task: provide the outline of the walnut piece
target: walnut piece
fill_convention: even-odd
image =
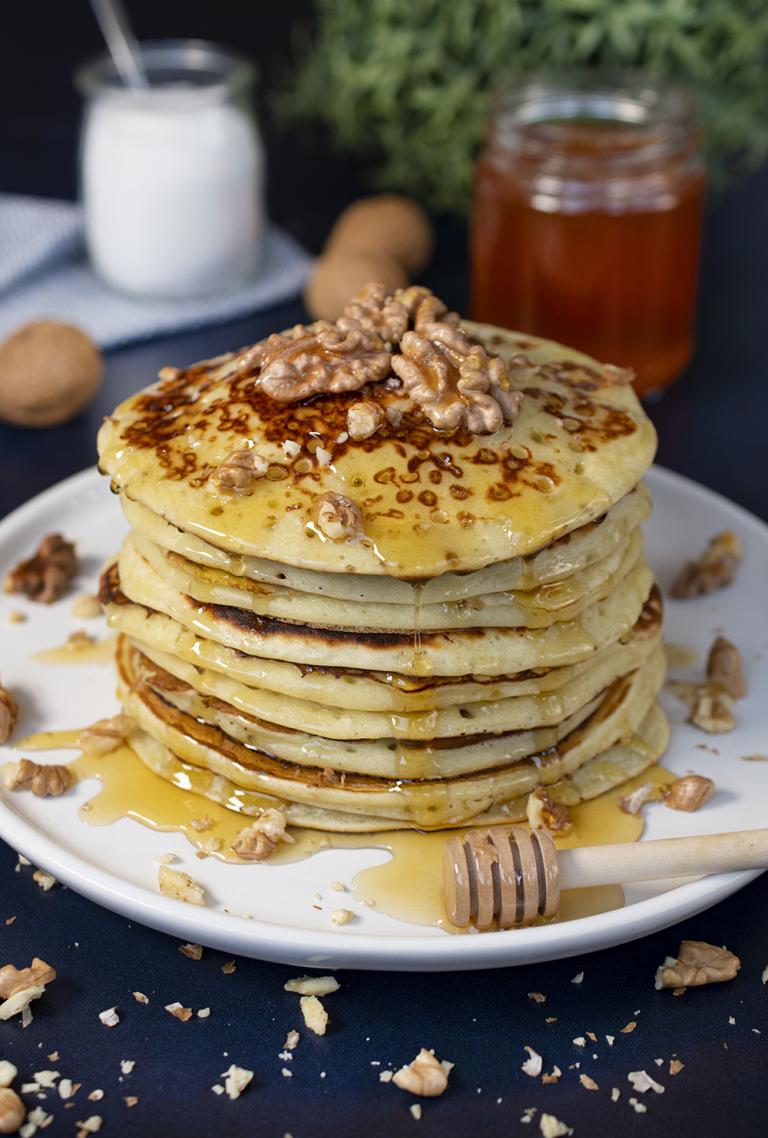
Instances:
[[[729,585],[733,580],[737,569],[743,558],[743,549],[739,537],[731,531],[723,531],[712,538],[703,554],[695,560],[688,562],[673,581],[670,590],[670,596],[679,599],[687,599],[710,593],[719,588]]]
[[[347,430],[350,438],[354,441],[361,441],[370,437],[376,432],[385,420],[385,414],[377,403],[368,400],[353,403],[347,414]]]
[[[341,318],[345,327],[320,320],[311,326],[297,325],[287,334],[274,334],[248,350],[241,359],[237,370],[246,375],[256,372],[254,385],[279,402],[296,402],[320,394],[359,390],[367,384],[385,380],[390,373],[390,356],[381,337],[350,318]]]
[[[333,541],[351,541],[363,536],[362,516],[359,507],[346,496],[333,492],[329,492],[320,496],[315,503],[314,518],[317,527],[324,536]]]
[[[338,326],[344,329],[358,327],[377,334],[385,344],[391,345],[398,344],[404,332],[408,329],[410,313],[408,309],[399,299],[398,293],[390,295],[387,286],[381,282],[369,282],[345,307],[342,315],[337,322]]]
[[[685,940],[681,943],[677,958],[668,957],[663,965],[657,970],[656,988],[683,988],[733,980],[741,967],[740,959],[726,948],[699,941]]]
[[[328,1014],[318,997],[314,995],[303,995],[300,1000],[300,1007],[306,1027],[316,1034],[320,1036],[325,1034],[329,1020]]]
[[[0,683],[0,745],[5,743],[10,739],[18,718],[19,711],[17,702],[11,693],[4,687]]]
[[[747,695],[747,687],[743,672],[742,656],[736,645],[723,636],[717,636],[710,649],[707,662],[707,676],[710,681],[715,684],[735,700],[743,698]]]
[[[267,809],[251,824],[238,833],[230,848],[244,861],[262,861],[271,854],[281,841],[289,843],[294,840],[286,831],[286,813],[279,809]]]
[[[656,790],[652,784],[648,782],[639,786],[633,791],[619,799],[619,808],[625,813],[629,815],[635,816],[639,814],[642,807],[645,803],[652,800],[656,794]]]
[[[687,812],[695,812],[712,796],[716,788],[714,781],[704,776],[693,774],[676,779],[663,793],[666,805],[676,810]]]
[[[405,332],[400,344],[401,355],[392,357],[392,368],[402,381],[404,391],[438,430],[451,431],[464,427],[474,434],[497,432],[505,423],[512,423],[520,409],[523,393],[511,388],[507,366],[499,357],[490,357],[480,345],[473,345],[460,328],[445,323],[436,322],[422,324],[421,331]]]
[[[46,765],[36,763],[23,757],[18,763],[9,765],[3,776],[5,784],[10,790],[31,790],[33,794],[40,797],[59,796],[67,791],[72,783],[72,774],[66,766],[51,764]]]
[[[208,490],[234,496],[246,496],[252,494],[258,481],[265,477],[269,464],[265,458],[251,449],[243,448],[233,452],[217,467],[208,479]]]
[[[538,787],[529,794],[526,809],[527,819],[532,829],[539,829],[543,828],[553,832],[566,833],[573,827],[569,809],[566,805],[554,802],[548,793],[542,787]]]
[[[16,1092],[9,1087],[1,1087],[0,1092],[0,1134],[12,1134],[17,1132],[24,1122],[26,1115],[26,1107]]]
[[[44,986],[56,979],[57,974],[55,969],[39,958],[35,957],[29,967],[20,970],[11,964],[7,964],[0,968],[0,999],[6,1000],[31,986]]]
[[[132,721],[128,715],[121,713],[113,717],[100,720],[78,734],[78,744],[85,754],[95,757],[100,757],[111,752],[124,742],[132,727]]]
[[[59,533],[52,533],[44,538],[34,555],[14,568],[5,580],[5,592],[24,594],[32,600],[47,604],[54,602],[65,594],[72,579],[76,576],[79,566],[73,543],[66,541]]]
[[[329,994],[339,989],[339,983],[333,976],[328,975],[324,976],[302,976],[287,981],[284,985],[284,990],[304,995],[311,995],[320,996]]]
[[[732,712],[733,702],[730,696],[713,685],[706,685],[697,692],[696,697],[689,720],[693,724],[708,733],[713,734],[720,734],[727,733],[734,729],[736,722]]]
[[[432,1052],[422,1048],[414,1060],[409,1064],[396,1071],[392,1080],[399,1088],[423,1097],[435,1097],[440,1095],[446,1090],[448,1083],[448,1076],[453,1064],[439,1061]]]
[[[161,894],[191,904],[205,906],[205,895],[203,887],[199,884],[188,874],[162,864],[158,866],[158,884]]]
[[[232,1064],[222,1075],[225,1079],[225,1088],[227,1096],[232,1100],[236,1100],[249,1084],[252,1080],[254,1075],[253,1071]]]
[[[610,364],[605,364],[602,368],[602,375],[604,383],[617,386],[633,384],[636,377],[635,371],[631,368],[622,367]]]

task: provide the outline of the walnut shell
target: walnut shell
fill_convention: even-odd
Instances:
[[[30,427],[44,427],[58,425],[74,417],[92,398],[100,386],[103,372],[103,358],[98,348],[84,332],[70,325],[49,321],[39,321],[24,325],[0,345],[0,419],[18,425]]]
[[[393,194],[384,194],[356,201],[340,215],[332,230],[326,246],[326,252],[362,255],[382,254],[394,258],[412,278],[421,273],[431,258],[434,244],[432,226],[426,213],[414,200]]]
[[[408,284],[408,278],[402,266],[391,256],[375,253],[359,254],[333,251],[323,256],[317,261],[304,293],[305,304],[313,318],[334,321],[341,315],[350,298],[356,296],[369,281],[380,281],[392,292]]]

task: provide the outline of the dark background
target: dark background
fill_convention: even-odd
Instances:
[[[41,1104],[57,1116],[47,1135],[72,1135],[76,1120],[103,1114],[103,1135],[188,1137],[212,1135],[312,1138],[359,1135],[539,1135],[538,1122],[521,1123],[523,1108],[535,1105],[565,1120],[579,1136],[764,1135],[768,1097],[765,1080],[768,990],[760,981],[768,959],[768,889],[764,880],[682,926],[629,945],[575,960],[488,973],[448,975],[342,974],[342,990],[326,1000],[333,1024],[324,1040],[303,1033],[289,1080],[277,1056],[288,1028],[302,1028],[294,997],[282,992],[283,981],[298,970],[241,960],[234,976],[221,975],[219,952],[192,963],[178,953],[175,941],[113,916],[60,887],[43,894],[7,847],[0,845],[0,961],[24,965],[37,953],[58,966],[60,977],[35,1007],[35,1021],[24,1031],[16,1021],[0,1025],[0,1055],[17,1063],[22,1081],[50,1066],[84,1085],[70,1110],[51,1092]],[[766,312],[768,269],[768,171],[761,171],[709,206],[695,357],[689,370],[665,396],[648,408],[660,432],[660,460],[768,518]],[[299,25],[310,26],[307,3],[133,1],[131,8],[139,38],[197,36],[220,41],[256,59],[262,72],[261,104],[269,157],[271,215],[314,251],[319,248],[335,214],[364,187],[363,171],[331,151],[330,140],[317,131],[285,130],[268,118],[264,93],[285,73]],[[85,0],[26,2],[6,6],[0,86],[0,191],[74,197],[79,103],[70,83],[72,70],[101,44]],[[184,364],[254,340],[303,316],[298,303],[232,323],[126,349],[108,356],[105,387],[93,406],[71,424],[45,433],[0,426],[0,516],[65,475],[92,463],[97,424],[119,399],[151,380],[163,363]],[[655,968],[686,936],[726,944],[741,956],[744,969],[733,983],[692,991],[678,999],[652,988]],[[408,1063],[422,1045],[457,1063],[443,1099],[425,1102],[420,1123],[408,1114],[409,1096],[379,1083],[371,1059],[386,1065]],[[438,219],[438,252],[425,280],[457,308],[466,303],[466,234],[460,221]],[[254,1083],[236,1104],[216,1098],[209,1089],[231,1061],[255,1070]],[[528,1043],[564,1071],[557,1086],[542,1086],[520,1072]],[[643,1068],[667,1087],[664,1095],[640,1095],[648,1113],[635,1114],[626,1072]],[[213,1008],[210,1020],[179,1023],[161,1009],[170,1001]],[[123,1020],[112,1030],[102,1027],[97,1012],[118,1003]],[[591,1094],[577,1083],[580,1070],[596,1078],[601,1091]],[[571,1040],[591,1030],[600,1041],[580,1051]],[[119,1083],[122,1058],[136,1059],[136,1070]],[[673,1054],[686,1064],[676,1079],[666,1073]],[[106,1090],[103,1102],[87,1102],[83,1095],[97,1086]],[[135,988],[151,997],[147,1008],[130,999]],[[130,1111],[121,1099],[136,1094],[141,1102]],[[624,1036],[619,1029],[634,1018],[638,1029]],[[545,1005],[529,1000],[531,990],[547,995]],[[622,1089],[619,1104],[609,1102],[613,1085]],[[570,982],[583,969],[583,985]],[[58,1049],[58,1063],[44,1057]]]

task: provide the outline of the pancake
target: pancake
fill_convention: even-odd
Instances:
[[[369,383],[364,398],[375,402],[384,419],[372,437],[355,443],[347,432],[349,409],[361,399],[357,390],[284,403],[264,392],[246,354],[232,354],[185,369],[168,369],[160,381],[122,403],[104,423],[98,437],[100,467],[111,479],[113,488],[185,532],[232,554],[255,557],[315,571],[422,579],[471,570],[532,554],[600,517],[636,487],[652,460],[656,434],[632,389],[601,364],[562,345],[464,321],[462,327],[471,338],[501,360],[515,359],[524,343],[525,364],[510,368],[511,389],[524,393],[518,415],[493,434],[435,430],[395,383]],[[270,467],[251,495],[223,497],[209,492],[209,477],[246,439]],[[350,498],[362,511],[363,536],[355,542],[326,541],[312,520],[321,495],[330,492]]]
[[[134,656],[128,651],[119,655],[120,697],[127,711],[140,728],[185,761],[228,779],[240,788],[285,801],[303,803],[354,814],[361,813],[426,829],[462,824],[485,811],[526,794],[538,786],[554,783],[625,737],[635,733],[652,707],[664,677],[663,654],[659,653],[640,668],[610,687],[592,713],[563,739],[554,750],[462,776],[418,780],[391,779],[355,774],[340,775],[326,769],[284,762],[237,741],[215,726],[198,720],[174,707],[144,684],[134,668]]]
[[[128,599],[164,613],[204,637],[247,654],[312,666],[329,666],[418,675],[465,676],[469,660],[475,675],[499,675],[539,667],[551,668],[578,662],[628,633],[637,620],[653,584],[652,572],[642,559],[622,579],[620,587],[582,611],[577,618],[541,628],[471,628],[421,633],[417,641],[411,632],[369,632],[330,629],[275,620],[236,607],[202,603],[176,590],[145,560],[125,549],[120,561],[120,588]]]
[[[642,482],[599,518],[570,532],[531,555],[497,563],[472,573],[448,573],[420,582],[422,605],[455,601],[510,590],[528,590],[569,577],[606,558],[651,514],[651,501],[647,488]],[[413,606],[414,594],[411,582],[381,576],[305,571],[286,564],[247,556],[235,556],[167,522],[140,503],[122,493],[121,505],[134,532],[148,538],[157,545],[186,559],[236,577],[244,577],[270,585],[283,586],[314,596],[326,596],[345,601]]]

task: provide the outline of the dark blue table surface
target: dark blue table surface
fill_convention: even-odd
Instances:
[[[35,953],[57,966],[60,976],[36,1006],[33,1024],[0,1023],[0,1055],[16,1063],[24,1080],[49,1067],[83,1085],[70,1109],[51,1091],[40,1104],[55,1116],[47,1135],[73,1135],[76,1121],[99,1113],[105,1135],[193,1138],[210,1135],[322,1138],[339,1135],[503,1136],[539,1134],[538,1121],[521,1122],[525,1108],[534,1107],[563,1119],[580,1136],[692,1134],[712,1138],[766,1134],[768,994],[760,976],[768,961],[768,880],[759,879],[735,897],[679,926],[629,945],[567,961],[493,972],[426,975],[343,973],[340,991],[326,1000],[333,1021],[324,1039],[305,1033],[290,1065],[278,1058],[287,1029],[302,1028],[295,998],[282,990],[295,969],[239,959],[234,975],[221,974],[222,954],[208,950],[198,963],[179,954],[177,941],[112,915],[59,886],[43,894],[26,867],[14,874],[15,854],[0,843],[0,963],[26,964]],[[739,187],[708,219],[696,359],[677,385],[649,408],[660,432],[660,462],[720,491],[764,518],[768,517],[766,313],[768,171]],[[105,388],[90,409],[71,424],[45,433],[0,426],[0,516],[69,473],[94,462],[94,435],[101,418],[121,398],[152,379],[161,364],[190,362],[248,342],[301,318],[296,304],[234,323],[125,349],[108,356]],[[684,936],[727,945],[742,957],[742,971],[734,982],[692,991],[680,998],[653,989],[654,969]],[[420,1122],[410,1116],[411,1097],[378,1081],[378,1067],[408,1062],[423,1045],[457,1064],[444,1097],[425,1101]],[[443,227],[439,254],[426,280],[452,304],[463,307],[466,270],[463,232],[456,226]],[[236,1103],[217,1097],[209,1089],[232,1062],[255,1071],[253,1083]],[[558,1084],[543,1086],[520,1071],[527,1043],[564,1072]],[[664,1094],[638,1095],[648,1112],[633,1111],[627,1073],[644,1068],[667,1088]],[[194,1008],[211,1006],[211,1018],[181,1023],[162,1009],[176,1000]],[[112,1030],[101,1025],[97,1013],[117,1004],[122,1022]],[[599,1041],[580,1049],[571,1040],[592,1031]],[[587,1091],[578,1081],[580,1072],[595,1078],[600,1091]],[[667,1073],[673,1055],[686,1064],[675,1078]],[[136,1060],[132,1074],[121,1077],[122,1059]],[[136,988],[150,997],[146,1007],[131,999]],[[96,1087],[105,1091],[100,1103],[84,1097]],[[531,990],[546,994],[545,1004],[527,998]],[[638,1024],[630,1035],[619,1031],[630,1019]],[[611,1087],[621,1088],[621,1100],[611,1102]],[[140,1099],[131,1109],[123,1101],[128,1094]]]

